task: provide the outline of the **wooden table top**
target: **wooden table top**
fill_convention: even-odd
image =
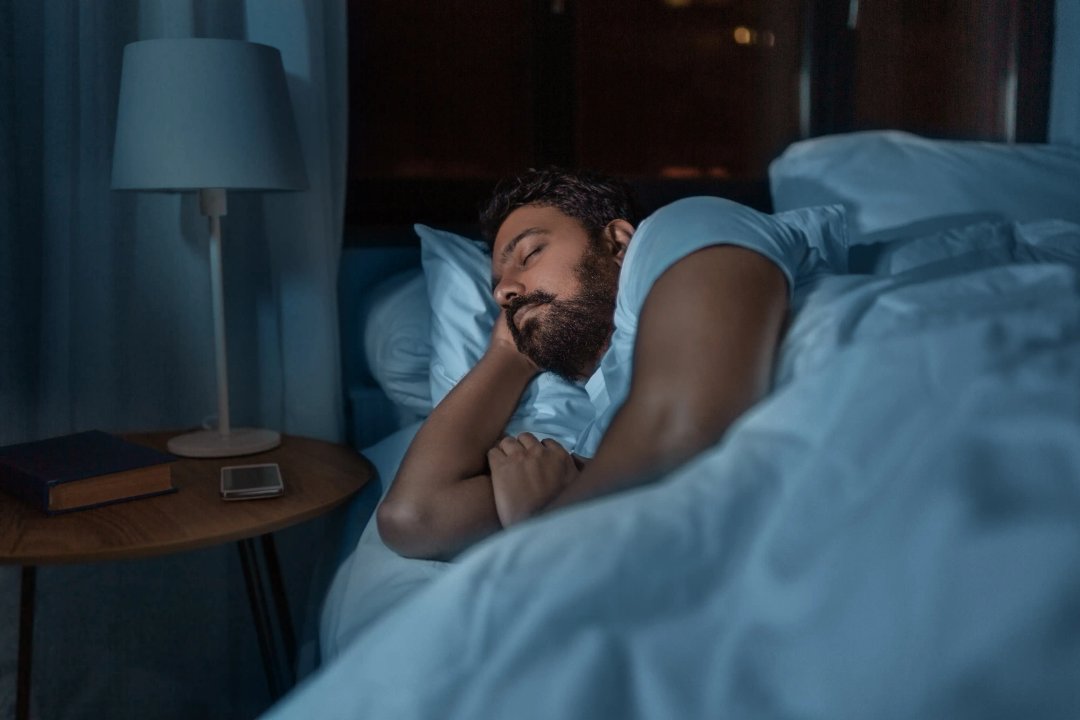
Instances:
[[[221,544],[278,530],[316,517],[345,502],[366,484],[375,472],[367,459],[354,450],[343,445],[283,434],[281,446],[268,452],[238,457],[206,459],[179,458],[171,467],[176,493],[51,516],[10,495],[0,492],[0,564],[28,565],[74,563],[153,556]],[[243,465],[278,462],[286,486],[284,495],[273,498],[224,502],[219,495],[220,468],[227,465]],[[125,439],[165,451],[167,440],[177,432],[126,434]]]

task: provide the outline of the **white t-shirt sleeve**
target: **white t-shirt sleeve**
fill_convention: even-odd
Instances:
[[[619,302],[627,312],[638,315],[654,283],[669,267],[698,250],[715,245],[736,245],[753,251],[772,261],[783,273],[788,282],[789,296],[794,292],[800,276],[824,260],[834,273],[846,270],[847,239],[843,209],[839,206],[809,208],[772,215],[766,214],[722,198],[712,197],[693,197],[678,201],[662,208],[645,220],[631,240],[620,281]]]
[[[578,453],[591,456],[628,392],[633,366],[633,351],[639,315],[652,286],[667,269],[698,250],[717,245],[735,245],[754,251],[776,264],[786,278],[790,300],[804,283],[820,275],[844,272],[847,266],[847,240],[846,221],[842,206],[822,206],[769,215],[722,198],[710,197],[691,197],[665,206],[642,222],[631,240],[621,273],[615,316],[615,329],[610,346],[589,386],[596,413],[596,420],[583,434],[578,445]]]

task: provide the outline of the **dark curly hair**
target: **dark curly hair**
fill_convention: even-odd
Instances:
[[[490,199],[480,212],[481,234],[491,246],[504,220],[517,208],[524,206],[554,207],[566,215],[580,221],[591,239],[596,239],[607,224],[616,219],[624,219],[636,227],[642,214],[637,198],[629,185],[620,180],[589,171],[548,167],[541,169],[530,169],[516,176],[502,180],[495,188]]]

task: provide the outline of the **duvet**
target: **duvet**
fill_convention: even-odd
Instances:
[[[536,519],[488,540],[387,612],[268,714],[271,718],[892,718],[1080,717],[1080,227],[1057,220],[1022,224],[985,222],[891,244],[871,254],[862,274],[824,278],[795,315],[780,352],[773,392],[737,422],[720,443],[653,485]]]

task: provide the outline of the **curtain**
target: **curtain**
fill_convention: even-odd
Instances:
[[[1055,30],[1050,117],[1048,132],[1049,142],[1076,145],[1080,145],[1080,0],[1057,0],[1055,7]]]
[[[232,422],[336,441],[343,437],[336,284],[343,221],[346,126],[346,10],[342,0],[16,0],[0,3],[0,445],[95,428],[111,431],[189,428],[213,422],[216,400],[207,228],[194,195],[110,191],[111,158],[123,47],[134,40],[170,37],[242,38],[281,49],[311,189],[294,193],[231,193],[222,231]],[[235,549],[222,547],[169,558],[78,567],[45,567],[39,571],[33,705],[41,717],[249,717],[268,701]],[[0,571],[0,644],[0,716],[10,714],[14,691],[18,572],[10,567]],[[312,605],[308,594],[310,539],[299,529],[279,536],[293,607]]]
[[[216,409],[206,221],[198,213],[194,194],[127,193],[110,191],[111,157],[122,51],[127,42],[155,37],[233,37],[276,45],[283,53],[312,189],[301,193],[232,194],[222,230],[233,424],[254,424],[330,440],[342,439],[343,421],[337,344],[336,277],[340,248],[344,186],[345,111],[344,30],[340,17],[327,23],[325,9],[343,15],[341,2],[216,2],[19,2],[5,6],[2,114],[5,165],[0,180],[0,221],[4,230],[3,345],[0,356],[3,403],[0,445],[91,428],[120,431],[202,425]]]

